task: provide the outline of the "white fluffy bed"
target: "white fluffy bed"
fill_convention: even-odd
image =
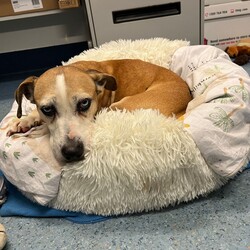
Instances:
[[[15,102],[11,111],[1,123],[0,144],[0,167],[9,181],[15,185],[30,198],[41,204],[65,210],[78,211],[103,215],[124,214],[158,209],[193,199],[219,188],[230,178],[243,169],[249,160],[249,122],[250,117],[249,104],[249,89],[250,79],[245,71],[232,63],[224,52],[209,46],[191,46],[185,41],[170,41],[166,39],[159,38],[143,40],[110,42],[96,49],[91,49],[69,60],[66,64],[81,60],[100,60],[124,58],[137,58],[169,68],[174,71],[187,81],[194,98],[190,103],[186,115],[179,120],[164,117],[156,111],[150,110],[138,110],[130,113],[123,111],[114,111],[108,112],[104,109],[96,118],[90,152],[86,156],[86,161],[60,166],[56,162],[49,148],[48,135],[30,139],[25,133],[22,137],[5,137],[7,122],[15,116],[17,106]],[[33,106],[27,101],[23,105],[23,111],[29,113]],[[28,133],[40,133],[36,129]]]

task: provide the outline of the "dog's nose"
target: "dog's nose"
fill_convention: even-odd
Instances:
[[[65,160],[70,162],[72,161],[76,161],[80,160],[84,158],[84,146],[82,141],[75,139],[68,139],[66,143],[61,149],[62,156],[66,159]]]

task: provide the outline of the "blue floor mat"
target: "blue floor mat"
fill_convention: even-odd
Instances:
[[[26,198],[17,188],[7,181],[6,181],[8,193],[7,201],[4,203],[0,209],[0,216],[5,217],[12,216],[35,217],[43,217],[47,218],[49,217],[60,218],[64,218],[70,221],[81,224],[87,224],[94,223],[106,220],[112,217],[108,217],[93,215],[88,215],[83,213],[77,212],[72,212],[59,210],[47,207],[34,203]],[[0,170],[0,176],[3,174]]]

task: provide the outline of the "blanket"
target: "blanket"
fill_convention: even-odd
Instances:
[[[193,100],[189,103],[185,114],[183,118],[185,125],[185,129],[190,133],[206,162],[216,173],[227,178],[231,178],[249,163],[250,151],[250,78],[247,72],[241,67],[233,63],[225,52],[219,49],[209,46],[193,46],[180,48],[174,55],[172,59],[171,69],[183,78],[187,83],[193,96]]]

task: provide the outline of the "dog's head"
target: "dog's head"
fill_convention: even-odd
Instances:
[[[23,96],[36,105],[41,118],[47,125],[50,132],[50,143],[54,154],[57,159],[62,162],[79,160],[84,158],[84,154],[88,146],[92,130],[92,122],[97,111],[102,107],[110,105],[112,93],[117,88],[115,79],[113,76],[93,70],[82,71],[76,67],[70,66],[60,66],[47,71],[39,77],[30,77],[22,82],[16,91],[16,100],[18,104],[17,116],[20,118],[22,115],[22,100]]]

